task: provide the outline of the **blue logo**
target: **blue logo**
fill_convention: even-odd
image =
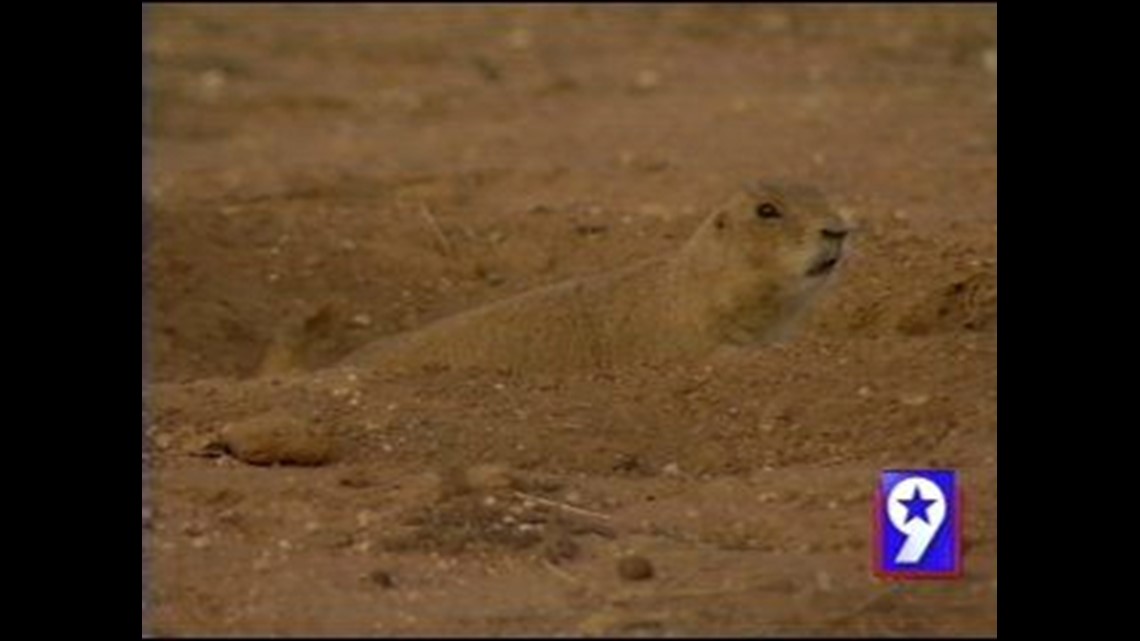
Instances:
[[[883,578],[953,578],[961,575],[961,507],[956,472],[948,470],[890,470],[881,473],[875,499],[874,572]]]

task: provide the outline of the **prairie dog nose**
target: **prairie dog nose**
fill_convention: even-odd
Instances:
[[[820,233],[825,239],[842,240],[848,235],[849,231],[847,227],[840,225],[829,225],[829,226],[822,228]]]

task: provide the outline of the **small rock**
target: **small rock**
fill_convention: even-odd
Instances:
[[[645,69],[638,72],[634,79],[634,88],[641,91],[649,91],[658,87],[661,82],[661,75],[655,70]]]
[[[361,313],[354,315],[351,319],[351,323],[356,326],[361,327],[368,327],[372,325],[372,320],[370,315],[366,313]]]
[[[394,587],[395,583],[393,577],[388,571],[382,569],[378,569],[368,573],[368,580],[372,583],[384,589],[390,589]]]
[[[226,83],[226,76],[223,71],[216,69],[211,69],[201,74],[199,78],[199,85],[201,90],[201,94],[204,99],[211,101],[218,99],[222,92]]]
[[[634,581],[640,581],[649,579],[654,576],[654,569],[650,561],[645,557],[638,555],[631,555],[622,558],[618,561],[617,570],[620,577],[625,580]]]
[[[679,465],[675,462],[671,462],[662,468],[662,474],[669,476],[679,476],[681,472]]]
[[[356,525],[360,528],[367,528],[375,519],[375,513],[368,510],[361,510],[356,513],[355,518]]]
[[[912,394],[901,397],[900,402],[905,405],[915,407],[924,405],[929,402],[930,398],[929,394],[918,393],[920,394]]]
[[[862,386],[858,389],[857,394],[862,398],[868,398],[872,396],[873,392],[870,387],[866,386]]]

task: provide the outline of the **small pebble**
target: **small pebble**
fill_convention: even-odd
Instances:
[[[389,589],[395,586],[394,581],[390,573],[382,569],[378,569],[371,572],[368,576],[370,582],[385,589]]]
[[[905,405],[915,407],[924,405],[930,400],[930,396],[927,394],[914,394],[903,396],[900,400]]]
[[[617,569],[619,576],[623,579],[631,581],[637,581],[646,580],[652,578],[654,574],[654,570],[652,565],[649,560],[642,556],[638,555],[632,555],[621,558],[617,565]]]
[[[653,70],[646,69],[638,72],[634,80],[634,87],[639,90],[646,91],[654,89],[660,85],[661,79],[660,74]]]
[[[226,77],[225,73],[217,69],[211,69],[201,74],[199,78],[200,88],[202,97],[208,100],[212,101],[219,98],[226,83]]]

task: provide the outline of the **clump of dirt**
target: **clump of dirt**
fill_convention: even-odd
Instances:
[[[617,564],[617,571],[621,578],[631,581],[643,581],[652,578],[654,574],[652,563],[645,557],[638,555],[630,555],[620,558]]]
[[[222,430],[220,442],[225,452],[246,463],[257,465],[271,465],[275,464],[319,466],[329,463],[335,459],[337,447],[333,436],[318,426],[308,425],[288,414],[275,412],[260,415],[227,426]]]
[[[922,302],[900,319],[898,327],[904,334],[920,335],[937,331],[951,331],[959,329],[974,331],[986,331],[992,329],[996,321],[996,275],[993,269],[976,272],[955,280],[934,292],[928,292]]]

